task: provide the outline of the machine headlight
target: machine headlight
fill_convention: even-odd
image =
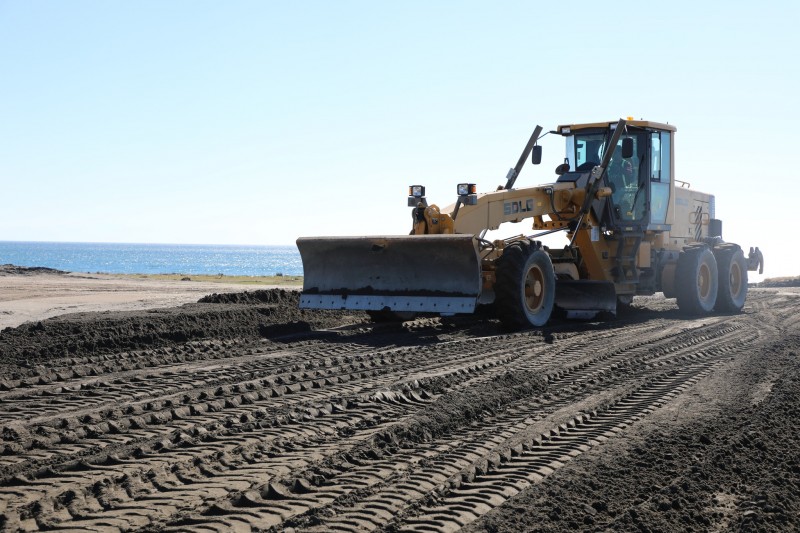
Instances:
[[[420,198],[425,196],[425,187],[421,185],[413,185],[409,187],[409,196],[414,196],[412,197]]]
[[[457,191],[459,196],[466,196],[472,194],[476,194],[477,189],[475,184],[466,183],[462,183],[457,185]]]

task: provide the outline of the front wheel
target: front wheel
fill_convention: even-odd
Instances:
[[[507,247],[502,255],[497,261],[495,292],[495,308],[498,317],[507,329],[516,330],[532,326],[537,327],[545,325],[552,314],[555,296],[555,274],[549,255],[541,249],[534,249],[514,243]]]
[[[690,248],[681,252],[678,258],[675,276],[675,281],[678,307],[685,313],[697,315],[710,313],[714,308],[717,298],[719,282],[717,263],[713,254],[707,247]]]

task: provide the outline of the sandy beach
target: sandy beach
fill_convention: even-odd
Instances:
[[[0,330],[7,327],[14,327],[29,321],[37,321],[69,313],[86,312],[138,310],[171,307],[194,302],[207,294],[239,292],[253,289],[252,285],[237,283],[198,281],[178,281],[159,279],[154,276],[130,276],[103,274],[67,273],[49,269],[28,269],[6,265],[0,268]],[[256,288],[263,289],[277,287],[277,285],[259,284]]]
[[[0,277],[0,307],[5,324],[28,322],[0,331],[0,531],[170,531],[398,531],[415,530],[514,533],[521,531],[798,531],[800,511],[800,440],[799,291],[796,287],[752,288],[742,313],[686,317],[672,300],[659,295],[639,298],[615,319],[594,322],[557,320],[547,326],[508,334],[498,321],[478,314],[443,318],[422,316],[405,322],[371,322],[363,312],[300,309],[297,290],[262,290],[247,278],[243,284],[133,276],[78,275],[10,267]]]

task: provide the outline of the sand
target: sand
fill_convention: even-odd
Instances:
[[[102,312],[73,313],[0,331],[0,530],[29,531],[67,528],[98,531],[399,531],[412,530],[514,533],[521,531],[799,531],[800,518],[800,290],[792,287],[752,289],[742,313],[687,316],[661,295],[637,299],[615,319],[594,322],[554,320],[545,327],[509,333],[488,316],[424,317],[401,323],[370,323],[363,312],[299,310],[299,293],[288,289],[254,290],[225,294],[218,283],[198,290],[189,282],[88,278],[43,272],[16,273],[20,293],[52,302],[32,308],[29,316],[87,305],[104,306]],[[156,309],[109,310],[109,305],[152,306],[147,294],[197,302]],[[128,302],[108,297],[129,292]],[[10,275],[0,279],[11,293]],[[218,294],[198,299],[207,290]]]
[[[207,294],[240,292],[253,288],[247,285],[219,282],[177,281],[106,274],[67,273],[49,269],[26,269],[6,267],[0,270],[0,330],[9,327],[15,327],[26,322],[37,321],[69,313],[104,311],[125,311],[171,307],[194,302]],[[267,285],[258,285],[260,289],[272,288]]]

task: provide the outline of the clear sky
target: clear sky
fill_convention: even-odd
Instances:
[[[769,277],[800,274],[797,232],[793,221],[798,210],[798,140],[800,76],[800,2],[725,2],[671,1],[475,2],[79,1],[0,0],[0,240],[264,244],[289,244],[302,235],[404,234],[411,228],[406,186],[413,183],[426,184],[429,200],[445,206],[454,200],[456,182],[475,181],[484,192],[503,182],[537,122],[549,130],[562,123],[614,120],[626,116],[676,124],[676,176],[703,191],[714,193],[726,240],[763,248]],[[561,137],[544,137],[544,164],[524,169],[517,186],[551,182],[564,151]],[[515,231],[530,232],[524,222]]]

